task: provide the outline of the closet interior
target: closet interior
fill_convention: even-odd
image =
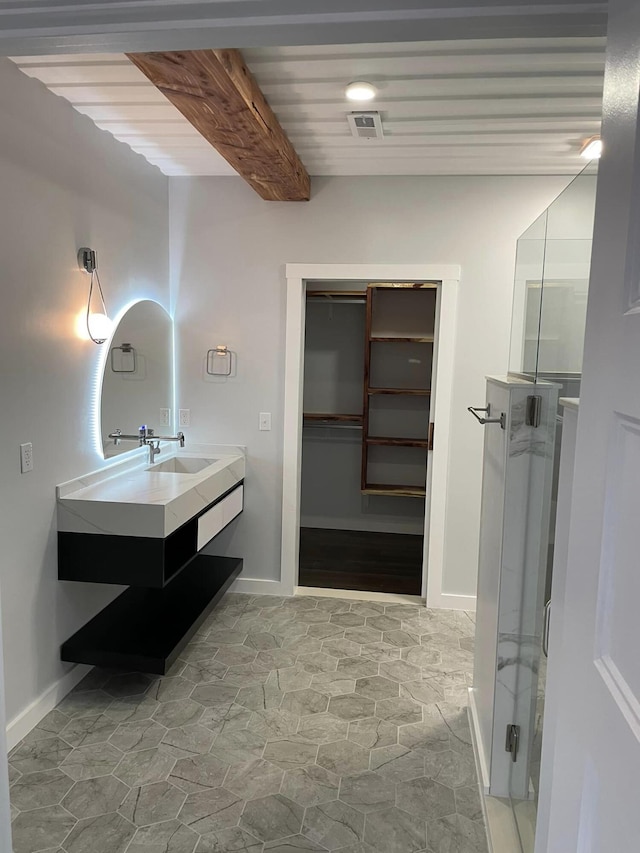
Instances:
[[[437,283],[343,283],[307,284],[305,329],[300,556],[299,585],[420,595],[422,590],[425,506],[428,496],[428,460],[433,434],[430,403],[433,381],[438,289]]]

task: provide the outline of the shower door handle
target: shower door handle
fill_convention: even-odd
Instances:
[[[551,603],[551,598],[546,604],[544,610],[543,632],[542,639],[542,649],[544,654],[548,659],[549,638]]]
[[[470,406],[467,409],[476,419],[479,423],[483,425],[496,423],[500,425],[501,429],[505,430],[505,414],[503,411],[498,418],[490,418],[491,411],[491,407],[489,403],[487,406],[483,408]],[[480,412],[486,413],[487,417],[480,417],[477,413]]]

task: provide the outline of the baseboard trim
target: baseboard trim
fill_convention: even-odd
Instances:
[[[482,793],[486,796],[489,792],[490,780],[489,771],[483,746],[475,697],[475,692],[473,688],[469,688],[468,693],[469,697],[468,712],[472,737],[473,746],[478,772],[478,777]]]
[[[46,690],[8,723],[6,728],[7,746],[9,751],[15,747],[44,717],[58,705],[61,701],[85,676],[93,667],[89,665],[80,664],[74,667]]]
[[[284,584],[280,581],[268,579],[256,579],[239,577],[230,588],[229,592],[249,594],[279,595],[286,596],[291,596],[294,590],[287,590]]]
[[[469,595],[446,593],[440,593],[436,595],[427,597],[427,607],[437,609],[463,610],[468,611],[475,612],[476,608],[476,595]]]

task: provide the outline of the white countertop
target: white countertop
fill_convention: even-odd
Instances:
[[[216,462],[196,473],[178,473],[149,470],[151,465],[137,457],[57,486],[58,530],[64,532],[107,534],[162,538],[166,537],[244,479],[245,473],[245,450],[239,446],[193,445],[183,449],[172,449],[155,461],[154,465],[172,458],[214,458]]]

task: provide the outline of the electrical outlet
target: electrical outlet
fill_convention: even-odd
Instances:
[[[171,410],[168,408],[161,408],[159,416],[159,424],[162,426],[170,426],[170,416]]]
[[[261,412],[259,416],[259,431],[271,431],[271,413]]]
[[[26,473],[33,470],[33,450],[32,443],[28,442],[20,445],[21,473]]]
[[[179,409],[179,427],[190,427],[190,409]]]

